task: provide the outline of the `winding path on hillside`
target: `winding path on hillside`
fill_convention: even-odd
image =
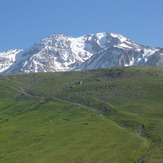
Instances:
[[[11,85],[12,84],[5,83],[1,81],[0,80],[0,84],[4,85],[12,89],[16,90],[16,91],[29,97],[36,98],[38,98],[42,100],[45,100],[49,98],[54,100],[62,102],[67,103],[78,106],[83,106],[81,107],[89,108],[87,106],[77,103],[76,103],[62,99],[58,98],[53,96],[54,97],[42,96],[32,95],[32,94],[25,92],[23,88]]]

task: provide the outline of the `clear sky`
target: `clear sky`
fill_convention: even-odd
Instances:
[[[90,33],[108,32],[119,33],[124,35],[128,37],[132,40],[139,43],[146,45],[163,47],[163,0],[0,0],[0,51],[12,49],[26,49],[32,46],[36,42],[54,33],[61,33],[75,37],[81,36]]]

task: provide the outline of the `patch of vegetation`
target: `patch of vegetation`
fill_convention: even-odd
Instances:
[[[13,162],[56,162],[86,163],[121,162],[163,162],[163,145],[162,141],[163,135],[163,68],[145,67],[131,67],[129,68],[114,68],[73,72],[45,73],[18,74],[10,75],[0,75],[0,162],[4,163]]]

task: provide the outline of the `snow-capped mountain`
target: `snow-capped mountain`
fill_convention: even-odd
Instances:
[[[16,60],[16,55],[22,51],[22,50],[15,49],[13,50],[9,50],[4,52],[0,52],[0,72],[2,72],[6,70],[12,65],[13,65]]]
[[[76,38],[61,34],[54,34],[47,38],[43,39],[35,44],[29,49],[25,50],[12,50],[0,53],[0,73],[18,73],[41,72],[46,72],[65,71],[81,69],[91,69],[108,67],[123,66],[146,65],[159,66],[163,66],[163,49],[159,48],[154,48],[146,46],[140,45],[130,40],[126,37],[122,35],[118,34],[110,33],[99,33],[95,34],[90,34]]]

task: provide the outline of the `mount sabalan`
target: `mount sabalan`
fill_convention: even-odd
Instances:
[[[19,73],[42,72],[48,72],[67,71],[74,70],[93,69],[109,67],[130,66],[140,66],[146,65],[163,67],[163,48],[157,48],[146,46],[141,45],[134,42],[130,40],[126,37],[122,35],[113,33],[98,33],[96,34],[90,34],[76,38],[61,34],[54,34],[47,38],[43,39],[35,44],[29,49],[24,50],[20,50],[16,49],[3,52],[0,53],[0,73]]]

